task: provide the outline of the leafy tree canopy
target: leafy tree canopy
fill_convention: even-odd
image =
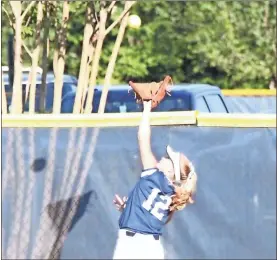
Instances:
[[[267,88],[270,81],[276,72],[276,3],[268,1],[250,2],[237,1],[227,2],[222,1],[212,2],[139,1],[132,9],[130,13],[139,15],[142,21],[142,26],[138,29],[128,28],[124,37],[113,76],[113,83],[125,83],[130,79],[144,81],[160,80],[166,74],[171,74],[175,82],[203,82],[218,85],[222,88]],[[85,22],[86,2],[74,1],[70,3],[70,13],[67,37],[66,66],[64,72],[78,76],[79,71],[82,48],[83,33]],[[118,30],[116,26],[105,40],[100,62],[99,82],[103,80],[107,66]],[[32,49],[34,39],[33,35],[36,21],[36,5],[34,5],[23,23],[22,36],[27,47]],[[8,34],[12,31],[6,13],[2,10],[2,65],[7,65],[7,50]],[[56,29],[62,12],[61,2],[52,8],[57,8],[56,16],[51,16],[50,41],[50,70],[52,63]],[[109,24],[114,20],[123,8],[123,3],[119,2]],[[23,59],[25,66],[30,65],[31,60],[24,51]],[[12,17],[7,1],[1,1],[7,12]]]

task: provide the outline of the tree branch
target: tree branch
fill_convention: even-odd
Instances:
[[[84,31],[83,37],[83,41],[81,59],[79,72],[77,88],[75,98],[73,111],[77,113],[79,113],[82,107],[82,101],[83,94],[87,89],[88,80],[87,79],[88,64],[89,50],[90,45],[93,43],[89,41],[93,32],[93,25],[92,21],[93,19],[94,7],[92,3],[93,2],[89,2],[88,1],[87,6]]]
[[[31,16],[29,16],[26,22],[25,26],[26,28],[29,24],[31,19]]]
[[[11,27],[14,29],[14,26],[12,21],[7,11],[3,5],[2,8],[6,14],[9,21]]]
[[[32,57],[32,53],[31,52],[25,44],[23,40],[22,43],[22,44],[27,53],[30,57],[31,59]]]
[[[117,1],[112,1],[112,2],[108,8],[107,10],[109,14],[110,11],[111,12],[115,5]]]
[[[85,108],[84,113],[91,113],[93,100],[94,90],[96,83],[98,72],[99,66],[99,62],[103,45],[103,44],[105,37],[105,31],[107,16],[107,10],[102,6],[100,12],[99,32],[97,35],[97,41],[94,53],[94,56],[92,64],[91,73],[89,82],[89,86],[90,86],[88,90],[87,99]]]
[[[99,20],[97,14],[95,6],[95,4],[96,3],[92,2],[93,6],[93,10],[94,10],[93,14],[95,19],[97,23],[98,24],[99,24]],[[97,31],[97,28],[96,29]]]
[[[37,1],[32,1],[27,7],[21,16],[22,21],[23,21],[26,15],[30,9],[36,2]]]
[[[129,9],[125,9],[117,19],[106,29],[105,34],[106,35],[116,26],[129,11],[131,8],[131,7],[137,2],[133,1],[128,8]]]
[[[11,8],[12,11],[14,15],[15,19],[16,20],[20,18],[21,18],[21,15],[20,17],[22,8],[21,5],[22,7],[21,1],[9,1]]]
[[[118,24],[129,11],[131,8],[136,2],[137,1],[132,1],[132,3],[131,3],[129,8],[127,9],[129,10],[124,10],[118,18],[107,28],[105,32],[105,36]],[[98,22],[95,28],[94,34],[98,32],[99,28],[99,22],[97,21]]]
[[[128,22],[129,11],[126,15],[122,20],[120,26],[114,46],[110,57],[108,66],[106,72],[104,83],[100,100],[99,108],[98,109],[98,113],[104,113],[105,109],[108,92],[108,90],[112,76],[115,66],[117,57],[119,52],[120,46],[122,42],[124,35]],[[134,3],[127,1],[126,0],[124,10],[130,10],[130,6]]]
[[[116,6],[115,5],[117,1],[112,1],[111,3],[107,8],[107,21],[110,20],[111,17],[114,9],[115,9]]]

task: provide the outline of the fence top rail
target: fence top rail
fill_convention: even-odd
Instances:
[[[141,118],[141,112],[135,113],[116,113],[94,114],[85,114],[80,115],[72,114],[37,114],[33,115],[27,114],[16,115],[12,114],[2,115],[2,127],[6,128],[9,127],[15,127],[26,128],[30,127],[41,128],[57,127],[61,128],[80,127],[113,127],[138,126]],[[276,127],[276,114],[254,114],[236,113],[232,114],[210,113],[200,113],[197,111],[183,111],[177,112],[151,112],[151,125],[194,125],[201,126],[236,127]]]
[[[222,92],[224,96],[276,96],[276,89],[223,89]]]
[[[72,114],[47,114],[39,115],[41,114],[31,115],[26,114],[20,115],[12,115],[10,114],[2,116],[2,127],[37,127],[41,128],[46,127],[105,127],[128,126],[138,126],[141,118],[142,112],[135,112],[133,113],[115,113],[93,114],[84,114],[80,115]],[[196,124],[196,111],[177,112],[151,112],[151,125],[191,125]]]
[[[225,114],[219,113],[198,113],[197,116],[197,126],[223,127],[249,127],[258,128],[265,127],[276,128],[276,114],[259,114],[237,113]]]

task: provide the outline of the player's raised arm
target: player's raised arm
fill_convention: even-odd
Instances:
[[[135,97],[137,101],[143,101],[144,108],[142,117],[141,122],[139,127],[138,136],[140,153],[143,166],[144,169],[155,168],[157,163],[156,159],[153,154],[151,148],[150,140],[151,136],[150,121],[149,115],[150,116],[151,109],[157,107],[158,104],[163,100],[165,96],[169,91],[169,84],[172,80],[168,74],[164,79],[164,80],[159,82],[143,83],[135,83],[129,80],[129,84],[132,88],[135,93]]]
[[[151,132],[150,121],[151,105],[151,101],[144,101],[143,104],[144,108],[143,109],[142,118],[139,126],[138,135],[138,140],[141,159],[143,167],[143,169],[147,169],[156,167],[157,162],[155,157],[153,154],[151,147]]]

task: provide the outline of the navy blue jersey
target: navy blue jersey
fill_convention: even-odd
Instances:
[[[171,203],[171,197],[174,193],[174,189],[164,173],[156,169],[149,169],[143,171],[139,180],[133,189],[129,194],[125,209],[123,211],[119,220],[119,225],[120,229],[128,229],[138,233],[153,234],[162,234],[162,229],[168,219],[169,213],[169,207]]]

